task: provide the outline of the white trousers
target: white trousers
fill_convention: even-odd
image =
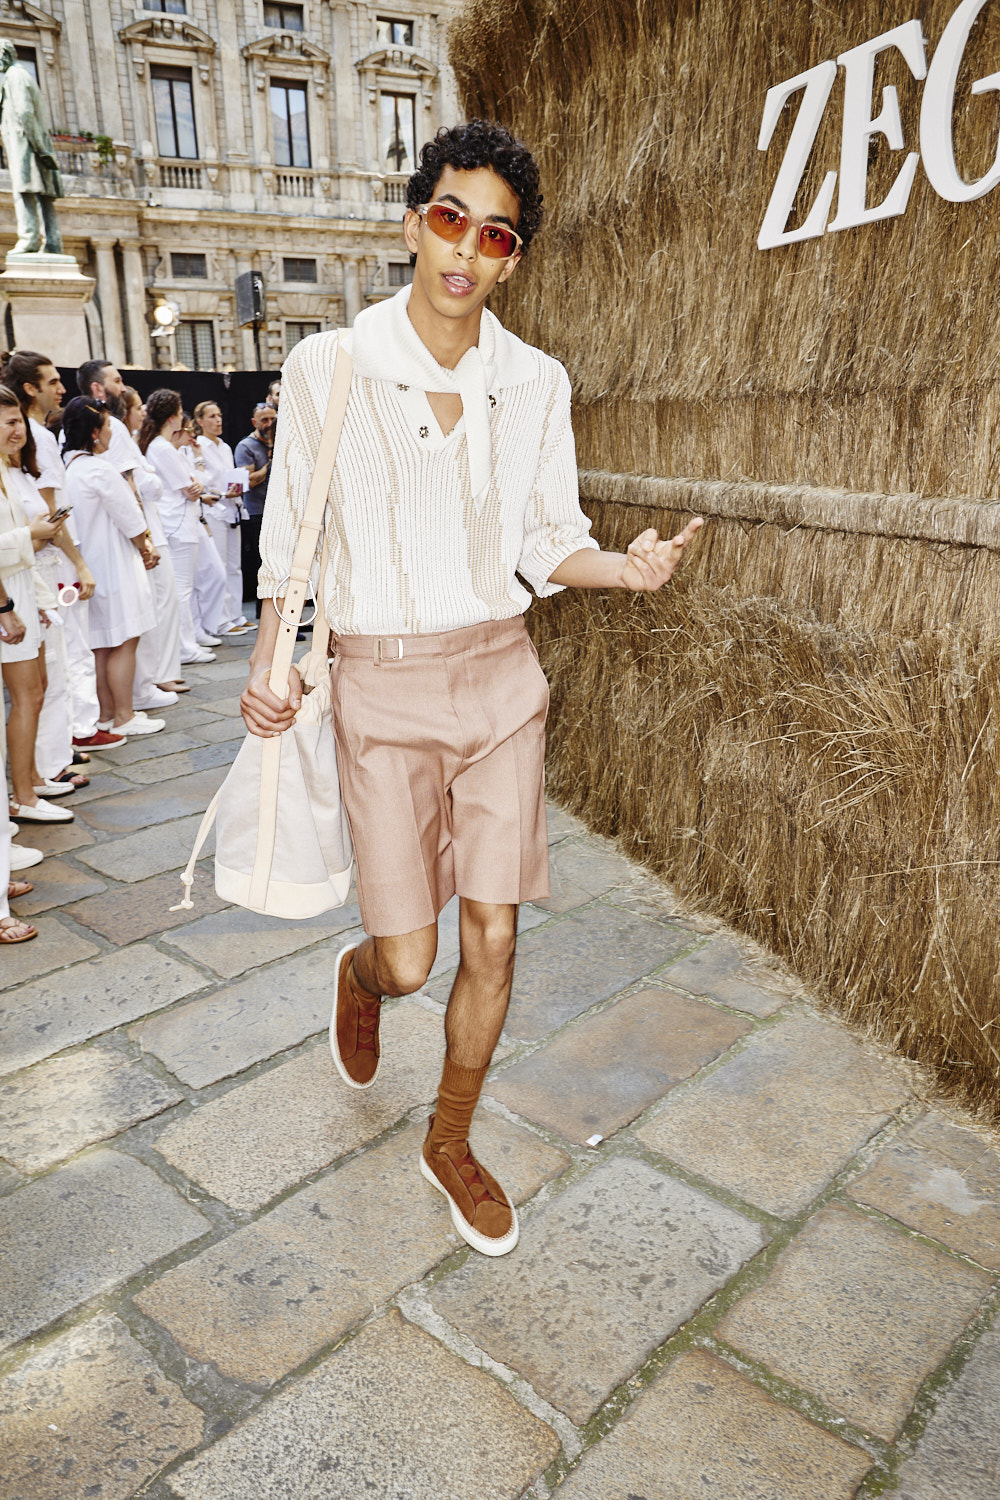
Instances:
[[[225,512],[219,513],[219,506],[207,507],[205,513],[210,532],[225,570],[226,588],[223,610],[226,628],[234,624],[246,623],[242,608],[242,594],[243,588],[241,556],[240,525],[230,525]]]
[[[148,575],[153,591],[157,625],[140,636],[137,650],[133,694],[135,701],[148,701],[149,689],[157,684],[180,678],[181,648],[180,607],[173,561],[169,546],[159,547],[160,562]]]
[[[51,623],[43,629],[47,686],[38,722],[35,751],[36,766],[42,777],[52,779],[71,764],[73,751],[72,740],[73,731],[71,706],[68,690],[68,669],[63,625],[58,610],[47,610]]]
[[[95,661],[89,642],[89,602],[78,600],[76,604],[69,606],[60,606],[59,614],[62,621],[67,660],[67,680],[71,706],[73,736],[87,739],[96,732],[100,714],[96,685]]]
[[[199,525],[200,532],[193,588],[192,611],[196,634],[221,635],[233,622],[233,618],[226,615],[227,580],[225,567],[207,525]]]
[[[168,548],[175,576],[179,612],[180,652],[181,663],[194,661],[199,652],[192,613],[192,598],[199,543],[197,539],[189,541],[168,537]]]

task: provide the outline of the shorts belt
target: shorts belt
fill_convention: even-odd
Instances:
[[[440,633],[397,635],[335,635],[334,640],[336,654],[345,657],[370,659],[377,665],[387,665],[419,656],[450,656],[507,639],[513,641],[524,633],[524,617],[517,615],[509,619],[490,621]]]

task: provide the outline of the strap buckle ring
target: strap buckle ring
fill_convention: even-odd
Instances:
[[[277,608],[276,599],[281,594],[285,585],[291,583],[291,575],[290,573],[278,582],[272,601],[272,605],[283,623],[291,628],[296,628],[294,622],[286,618],[284,614]],[[314,614],[307,620],[299,619],[297,628],[299,628],[313,624],[319,613],[318,603],[311,579],[307,583],[307,600],[313,604]]]

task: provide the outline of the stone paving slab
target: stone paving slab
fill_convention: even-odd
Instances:
[[[727,1500],[852,1500],[870,1463],[869,1456],[780,1404],[723,1361],[705,1351],[697,1350],[680,1355],[636,1402],[610,1435],[586,1453],[578,1467],[556,1490],[556,1500],[694,1500],[703,1496]]]
[[[161,714],[167,721],[167,732],[188,731],[201,738],[200,731],[203,725],[213,721],[210,706],[202,700],[193,700],[193,694],[180,694],[178,703]]]
[[[560,1033],[553,1042],[499,1074],[489,1085],[489,1093],[516,1112],[583,1145],[596,1133],[607,1139],[681,1081],[700,1070],[749,1030],[750,1023],[713,1007],[662,989],[647,989],[628,997]]]
[[[605,906],[597,906],[582,913],[568,915],[552,927],[529,933],[518,943],[511,1003],[504,1029],[507,1036],[524,1041],[535,1041],[666,963],[672,954],[690,942],[690,934]],[[433,998],[446,999],[450,985],[440,982],[428,990]]]
[[[562,913],[573,909],[616,887],[627,885],[634,879],[635,867],[620,855],[588,838],[557,842],[550,850],[550,896],[535,903],[549,912]]]
[[[1000,1271],[1000,1155],[979,1133],[957,1127],[941,1116],[930,1112],[907,1128],[847,1190],[853,1199],[879,1209],[911,1228],[936,1239],[993,1271]]]
[[[168,1479],[171,1492],[185,1500],[257,1500],[356,1500],[368,1495],[379,1500],[515,1500],[558,1454],[556,1433],[521,1408],[490,1376],[464,1363],[394,1313],[362,1331],[305,1378],[292,1384],[204,1454],[183,1466]]]
[[[30,880],[35,889],[26,896],[16,898],[15,904],[18,915],[27,917],[60,905],[106,890],[105,882],[57,858],[46,858],[41,864],[26,872],[18,872],[18,877]]]
[[[0,1196],[10,1193],[23,1184],[23,1177],[6,1163],[0,1161]]]
[[[210,711],[215,715],[238,720],[242,720],[241,709],[241,695],[237,694],[227,698],[217,698],[211,696]]]
[[[146,787],[129,786],[128,791],[95,802],[80,810],[80,817],[92,828],[106,832],[127,833],[165,823],[192,813],[202,814],[224,778],[225,771],[217,764],[212,768],[162,782],[158,778],[155,794]],[[153,763],[159,769],[158,761]]]
[[[181,751],[193,749],[203,743],[197,736],[185,731],[172,731],[168,725],[165,730],[155,734],[138,736],[128,739],[126,745],[113,751],[116,767],[124,767],[137,762]]]
[[[900,1468],[897,1487],[890,1491],[899,1500],[995,1500],[1000,1490],[1000,1328],[995,1327],[983,1335],[950,1387],[945,1390],[912,1455]]]
[[[762,1227],[640,1161],[613,1157],[549,1202],[523,1224],[518,1251],[503,1260],[472,1259],[432,1288],[429,1299],[439,1312],[497,1359],[524,1375],[539,1393],[578,1424],[585,1424],[616,1386],[625,1380],[766,1242]]]
[[[98,946],[72,932],[55,917],[43,917],[33,923],[38,931],[38,937],[27,943],[10,946],[4,950],[3,963],[0,967],[0,990],[9,990],[23,985],[38,975],[42,975],[92,956],[100,951]],[[5,1070],[7,1041],[6,1024],[12,1007],[18,1007],[20,999],[19,990],[12,995],[0,996],[0,1071]],[[17,1035],[11,1039],[19,1045],[23,1038]],[[10,1067],[22,1066],[20,1062],[13,1062]]]
[[[341,939],[326,943],[189,1004],[144,1019],[130,1033],[144,1049],[159,1058],[177,1077],[193,1088],[200,1088],[242,1071],[278,1053],[290,1049],[329,1026],[331,1011],[331,974]]]
[[[180,870],[187,864],[203,814],[198,813],[167,824],[149,828],[82,851],[76,856],[83,862],[104,874],[125,882],[137,882],[169,870]],[[207,838],[201,857],[203,861],[214,855],[214,828]],[[178,900],[181,893],[181,887],[178,881]]]
[[[564,839],[587,833],[586,825],[568,811],[550,802],[546,807],[548,835],[548,841],[550,846]]]
[[[224,978],[232,978],[274,960],[286,957],[302,949],[360,926],[360,912],[353,898],[344,906],[308,919],[295,921],[265,916],[240,908],[232,908],[188,922],[181,930],[169,934],[167,941],[185,955],[210,968]],[[329,998],[337,946],[328,951],[324,990]]]
[[[177,752],[161,759],[144,760],[125,767],[122,773],[131,784],[146,785],[157,784],[166,778],[180,777],[217,767],[229,768],[245,736],[234,737],[234,727],[231,720],[213,720],[198,731],[199,737],[211,741],[195,749]],[[210,733],[211,729],[225,732]]]
[[[268,1385],[314,1355],[410,1282],[417,1281],[460,1245],[443,1198],[424,1183],[416,1168],[426,1129],[421,1123],[412,1125],[319,1182],[291,1196],[264,1217],[168,1273],[136,1296],[137,1306],[167,1329],[188,1356],[212,1363],[226,1375],[256,1385]],[[502,1119],[484,1113],[478,1121],[474,1138],[485,1159],[501,1173],[506,1190],[519,1203],[568,1165],[568,1156]]]
[[[715,935],[695,952],[679,960],[663,977],[669,982],[691,991],[763,1018],[772,1014],[787,1002],[787,983],[780,974],[749,965],[739,946],[724,935]]]
[[[39,1172],[87,1146],[110,1138],[141,1120],[155,1116],[184,1099],[180,1090],[153,1076],[138,1063],[109,1048],[97,1045],[49,1061],[0,1081],[0,1155],[27,1174]]]
[[[790,1217],[802,1210],[910,1097],[909,1074],[897,1059],[883,1059],[857,1036],[833,1022],[801,1014],[787,1017],[750,1039],[744,1050],[673,1099],[637,1132],[644,1142],[688,1170],[701,1174],[778,1217]]]
[[[24,831],[14,841],[14,846],[29,847],[39,849],[47,856],[68,852],[94,843],[94,836],[80,823],[66,824],[33,825],[29,834],[28,825],[24,825]]]
[[[77,768],[90,778],[90,785],[84,788],[79,788],[71,795],[62,799],[67,809],[76,813],[82,806],[120,791],[130,790],[130,783],[109,766],[96,770],[92,764]],[[33,829],[39,825],[26,825],[24,827]]]
[[[103,1148],[18,1189],[0,1201],[0,1243],[4,1244],[5,1275],[0,1283],[0,1349],[7,1348],[100,1293],[110,1292],[157,1260],[206,1233],[211,1226],[204,1216],[144,1165],[122,1153]]]
[[[86,898],[63,908],[77,922],[90,928],[111,942],[123,946],[186,924],[196,917],[225,909],[227,904],[215,895],[210,866],[198,865],[192,894],[193,910],[172,911],[183,893],[177,873],[167,873],[130,885],[107,890],[104,894]]]
[[[736,1304],[718,1326],[718,1336],[792,1384],[815,1395],[864,1430],[892,1443],[898,1436],[922,1381],[935,1369],[979,1309],[991,1286],[988,1274],[937,1251],[888,1226],[841,1206],[831,1206],[816,1214],[782,1252],[766,1281]]]
[[[25,984],[0,999],[0,1073],[12,1072],[170,1003],[204,987],[205,978],[191,967],[144,944],[100,956]],[[65,962],[73,958],[76,943],[84,953],[96,951],[93,945],[83,943],[63,930]],[[36,947],[39,939],[24,947]]]
[[[326,1041],[236,1087],[164,1130],[155,1143],[165,1158],[223,1201],[238,1209],[254,1210],[309,1175],[379,1135],[417,1105],[430,1104],[436,1093],[444,1051],[442,1021],[409,1000],[384,1010],[381,1032],[384,1062],[376,1090],[352,1091],[338,1079]]]
[[[60,1336],[0,1381],[0,1422],[5,1436],[0,1489],[1,1500],[67,1500],[92,1496],[104,1500],[127,1500],[162,1467],[202,1441],[203,1416],[163,1374],[117,1318],[101,1316]]]

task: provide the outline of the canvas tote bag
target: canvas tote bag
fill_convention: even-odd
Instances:
[[[293,919],[305,919],[345,904],[351,883],[352,851],[347,821],[340,796],[332,718],[328,627],[322,605],[328,551],[324,542],[312,646],[297,665],[304,687],[303,701],[290,728],[278,736],[264,738],[248,733],[224,782],[206,812],[182,879],[185,889],[183,901],[171,910],[190,909],[195,864],[214,820],[216,824],[215,889],[220,898],[262,914]],[[324,515],[351,382],[352,362],[340,336],[330,397],[305,512],[297,539],[268,684],[279,699],[286,696],[289,670],[319,536],[325,534]]]

